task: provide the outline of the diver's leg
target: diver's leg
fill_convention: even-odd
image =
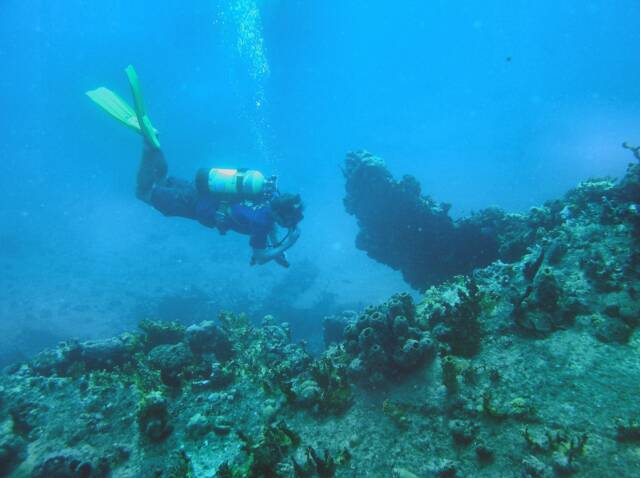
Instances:
[[[197,218],[198,191],[192,182],[172,177],[167,177],[168,167],[162,151],[145,140],[140,164],[137,175],[137,181],[136,194],[138,198],[147,203],[166,216],[178,216],[193,219]]]
[[[156,182],[152,188],[149,197],[148,203],[160,212],[166,216],[178,216],[193,219],[197,219],[197,213],[198,193],[193,183],[182,179],[169,177],[159,182]]]
[[[137,175],[136,196],[143,201],[150,203],[151,193],[155,185],[164,181],[167,175],[168,169],[167,163],[161,150],[151,145],[145,140],[143,148],[143,152]]]

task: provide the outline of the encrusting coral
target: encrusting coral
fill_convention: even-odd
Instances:
[[[422,326],[430,330],[433,337],[441,343],[443,348],[443,353],[450,353],[466,357],[471,357],[477,353],[481,342],[482,331],[479,319],[481,311],[481,294],[474,279],[460,276],[440,287],[430,288],[425,294],[419,309],[419,321]]]

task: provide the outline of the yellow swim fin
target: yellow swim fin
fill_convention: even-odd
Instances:
[[[101,87],[86,92],[87,96],[107,113],[126,126],[143,135],[155,147],[160,148],[160,144],[157,136],[158,132],[153,126],[145,110],[138,78],[133,66],[129,65],[125,70],[129,80],[134,99],[135,110],[127,102],[114,92],[105,87]]]
[[[87,91],[86,95],[94,102],[106,112],[114,118],[126,126],[141,134],[139,123],[135,112],[127,102],[114,92],[104,87],[100,87],[94,90]]]
[[[160,144],[156,133],[145,110],[142,94],[142,92],[137,74],[133,66],[129,64],[125,69],[130,85],[134,101],[135,112],[142,133],[155,147],[160,148]]]

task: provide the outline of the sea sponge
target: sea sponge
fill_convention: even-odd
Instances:
[[[178,343],[184,338],[185,331],[185,327],[181,324],[177,322],[168,322],[156,320],[144,319],[137,325],[144,333],[144,338],[147,348],[150,349],[157,346],[166,344],[171,345]]]
[[[347,339],[344,348],[349,358],[348,370],[351,376],[368,384],[373,385],[387,378],[404,374],[423,364],[435,355],[435,345],[429,333],[418,326],[415,307],[412,297],[408,294],[396,294],[387,302],[377,307],[369,307],[360,314],[355,321],[345,327],[344,335]]]
[[[168,402],[164,396],[158,391],[154,391],[145,396],[139,404],[137,415],[137,419],[140,432],[144,437],[153,442],[160,442],[167,438],[172,432],[172,426],[169,422]]]
[[[193,363],[194,358],[190,350],[183,342],[173,345],[159,345],[152,349],[149,354],[149,361],[152,366],[160,371],[162,380],[166,385],[173,386],[179,386],[181,381],[180,376],[188,365]]]

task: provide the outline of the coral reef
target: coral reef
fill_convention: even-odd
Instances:
[[[409,294],[400,294],[362,311],[328,318],[325,322],[327,349],[313,357],[302,343],[292,343],[288,326],[267,315],[257,327],[245,315],[227,313],[186,328],[179,324],[145,319],[137,332],[105,340],[86,342],[66,341],[0,373],[0,475],[14,477],[121,477],[125,478],[256,477],[315,477],[392,476],[401,478],[474,476],[573,477],[634,476],[640,467],[637,386],[640,381],[640,265],[638,205],[640,198],[640,166],[634,163],[622,180],[588,180],[563,198],[512,218],[489,210],[467,219],[479,225],[494,221],[499,255],[510,255],[510,262],[497,261],[466,275],[452,277],[428,289],[417,307]],[[419,190],[409,178],[400,186],[371,157],[354,158],[355,177],[374,173],[384,194],[388,186],[404,200],[419,198]],[[421,198],[426,219],[457,232],[460,224],[447,225],[446,208]],[[354,192],[352,208],[363,208]]]

